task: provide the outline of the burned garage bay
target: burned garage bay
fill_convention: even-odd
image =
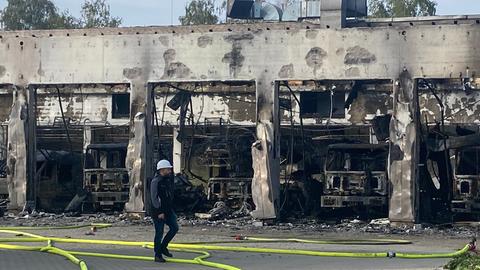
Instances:
[[[167,159],[173,163],[179,211],[213,219],[249,215],[261,220],[313,216],[323,219],[351,216],[388,218],[393,224],[440,223],[480,217],[480,158],[479,55],[476,49],[480,35],[480,27],[477,18],[444,16],[412,19],[366,19],[348,20],[342,12],[328,22],[265,22],[203,26],[143,27],[104,29],[2,32],[0,38],[0,208],[11,211],[81,212],[85,213],[123,211],[132,216],[143,216],[150,211],[148,187],[158,160]]]

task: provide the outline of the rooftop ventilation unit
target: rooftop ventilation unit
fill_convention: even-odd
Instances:
[[[252,17],[252,9],[254,2],[254,0],[228,0],[227,11],[227,17],[237,19],[248,19]]]
[[[266,21],[281,21],[283,11],[278,7],[266,1],[242,0],[229,0],[228,2],[227,17],[234,19],[262,19]]]
[[[227,17],[235,19],[260,19],[274,21],[297,21],[305,19],[319,19],[329,25],[344,27],[347,18],[355,18],[367,16],[367,0],[297,0],[283,5],[282,9],[266,1],[242,0],[228,0]]]
[[[346,7],[346,16],[347,18],[360,17],[365,17],[368,15],[367,11],[367,0],[343,0],[347,3],[345,3]]]

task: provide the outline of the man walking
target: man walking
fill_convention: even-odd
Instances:
[[[150,190],[152,206],[152,217],[155,228],[154,248],[155,256],[155,262],[166,262],[162,255],[162,254],[168,257],[172,257],[172,256],[167,247],[178,231],[177,217],[173,208],[173,181],[172,166],[168,160],[162,160],[157,163],[157,171],[151,183]],[[164,227],[165,223],[170,228],[168,232],[163,239]]]

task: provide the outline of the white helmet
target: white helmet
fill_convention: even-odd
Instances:
[[[157,170],[164,169],[170,168],[169,169],[173,168],[171,164],[168,160],[160,160],[157,164]]]

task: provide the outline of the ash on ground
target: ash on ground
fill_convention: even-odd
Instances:
[[[227,229],[231,231],[241,231],[255,233],[264,233],[274,231],[291,232],[297,234],[307,233],[311,234],[316,232],[321,233],[367,233],[387,235],[422,236],[430,236],[456,238],[471,238],[479,235],[480,229],[480,222],[468,222],[444,224],[440,225],[424,224],[417,224],[413,226],[405,226],[395,227],[391,225],[388,219],[376,219],[368,221],[364,221],[357,219],[346,219],[338,221],[323,221],[305,218],[299,219],[291,219],[281,222],[265,222],[254,219],[248,216],[236,218],[217,220],[211,220],[198,218],[191,216],[179,215],[179,225],[186,227],[213,228],[220,228]],[[38,213],[34,212],[30,214],[16,214],[9,213],[0,218],[0,226],[17,226],[40,227],[51,226],[84,225],[94,223],[110,223],[117,227],[128,226],[152,226],[152,221],[150,217],[140,218],[130,218],[127,214],[121,213],[108,214],[103,213],[78,215],[74,216],[67,214],[55,214],[40,212]]]

